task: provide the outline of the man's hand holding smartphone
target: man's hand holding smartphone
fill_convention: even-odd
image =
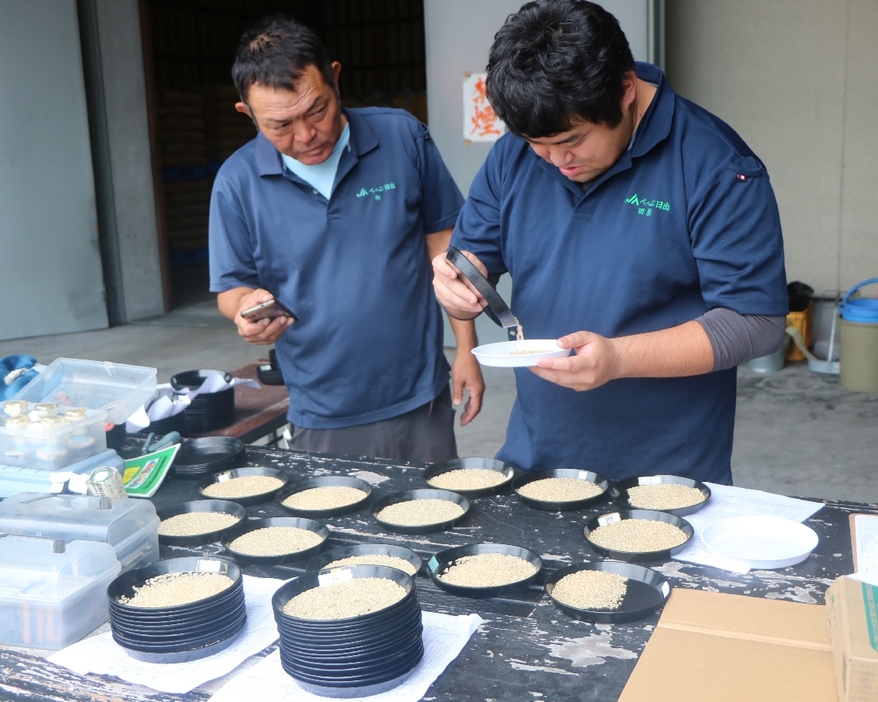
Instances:
[[[235,322],[238,327],[239,333],[248,342],[259,345],[266,345],[275,343],[280,337],[298,318],[293,313],[273,297],[272,293],[262,289],[258,289],[243,296],[239,302],[239,311],[235,318]]]

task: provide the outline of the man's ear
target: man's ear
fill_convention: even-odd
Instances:
[[[252,118],[252,114],[248,106],[243,102],[238,102],[234,104],[237,111],[247,115]]]

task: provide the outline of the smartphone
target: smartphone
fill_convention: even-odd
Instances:
[[[268,318],[272,319],[281,316],[286,316],[290,317],[295,321],[299,320],[297,316],[277,300],[271,299],[249,308],[242,311],[241,316],[251,322],[255,322],[264,318]]]

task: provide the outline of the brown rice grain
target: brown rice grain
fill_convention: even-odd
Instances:
[[[501,472],[489,469],[459,469],[450,471],[434,476],[427,483],[437,488],[451,490],[473,490],[494,487],[508,481],[508,476]]]
[[[462,515],[465,511],[459,504],[447,500],[435,499],[427,499],[423,500],[411,500],[388,505],[375,515],[378,520],[388,523],[401,526],[423,526],[451,521]]]
[[[705,500],[704,494],[696,488],[676,483],[658,483],[634,486],[628,489],[628,502],[632,507],[657,510],[678,509],[696,505]]]
[[[285,614],[302,619],[317,620],[336,620],[359,616],[386,608],[403,599],[407,591],[394,581],[384,578],[358,578],[346,581],[333,583],[310,589],[290,599],[283,609]]]
[[[240,518],[230,514],[219,512],[189,512],[170,517],[161,521],[158,530],[158,535],[171,536],[194,536],[222,530],[239,522]]]
[[[572,573],[560,579],[552,590],[552,597],[565,605],[582,610],[617,609],[621,603],[627,591],[627,584],[628,578],[612,572],[586,569]]]
[[[687,540],[686,534],[676,526],[665,522],[633,518],[610,523],[600,526],[589,534],[589,540],[601,547],[617,551],[635,553],[642,553],[659,551],[673,548],[682,544]]]
[[[236,477],[226,481],[216,482],[204,488],[203,493],[209,497],[222,498],[242,498],[269,493],[283,486],[283,481],[276,477],[260,475]]]
[[[182,572],[158,575],[145,581],[143,585],[133,588],[135,594],[131,598],[120,597],[118,601],[129,606],[144,608],[162,608],[187,604],[210,597],[224,591],[234,584],[233,580],[227,576],[219,573],[199,572]]]
[[[322,568],[327,569],[339,567],[357,565],[371,565],[392,567],[405,572],[410,575],[414,575],[418,572],[416,566],[402,558],[381,554],[352,556],[340,559],[327,564]]]
[[[522,581],[538,572],[536,566],[524,559],[519,557],[500,553],[483,553],[464,557],[454,561],[449,568],[437,576],[440,580],[449,584],[465,587],[494,587]]]
[[[604,490],[595,483],[586,480],[573,478],[545,478],[528,483],[518,488],[518,494],[533,500],[549,502],[568,502],[591,498],[601,494]]]
[[[347,486],[327,486],[306,489],[292,494],[282,501],[285,506],[302,511],[315,511],[345,507],[356,503],[366,498],[366,493],[362,490]]]
[[[322,536],[312,531],[295,527],[280,527],[273,526],[253,530],[245,533],[233,540],[228,547],[231,551],[245,555],[258,556],[276,556],[296,553],[313,547],[319,544],[324,540]]]

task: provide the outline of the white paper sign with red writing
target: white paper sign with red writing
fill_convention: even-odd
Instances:
[[[463,85],[463,98],[464,114],[463,133],[464,139],[473,142],[491,142],[495,141],[506,132],[505,124],[497,117],[486,96],[486,73],[471,73],[464,78]]]

